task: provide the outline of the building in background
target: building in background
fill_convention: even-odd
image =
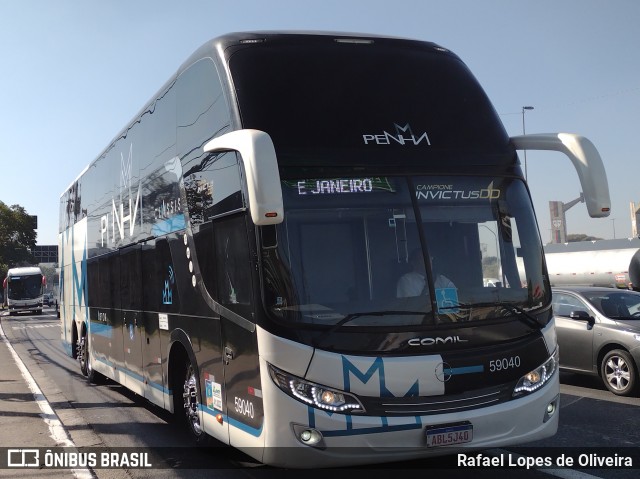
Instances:
[[[638,238],[638,229],[637,229],[640,217],[640,205],[636,206],[634,202],[630,202],[630,209],[631,231],[632,231],[631,236],[634,238]]]
[[[565,243],[567,238],[566,217],[565,212],[576,204],[584,201],[584,197],[581,192],[579,197],[567,203],[560,201],[550,201],[549,205],[551,225],[551,243]]]
[[[58,264],[58,245],[37,245],[33,253],[37,263],[40,264]]]
[[[37,245],[33,253],[36,260],[36,264],[40,266],[47,279],[47,283],[46,292],[50,292],[53,293],[54,300],[59,297],[59,288],[58,245]]]

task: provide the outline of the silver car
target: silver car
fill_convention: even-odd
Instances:
[[[640,362],[640,292],[610,288],[584,287],[552,287],[553,295],[552,301],[558,340],[560,369],[580,374],[599,375],[608,389],[615,394],[623,396],[633,395],[637,391],[638,381],[638,366]]]

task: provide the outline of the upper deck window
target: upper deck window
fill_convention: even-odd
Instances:
[[[372,152],[380,149],[387,155],[392,152],[424,162],[426,155],[435,150],[475,151],[469,162],[480,162],[480,153],[504,154],[509,141],[500,121],[482,89],[465,65],[455,56],[437,49],[431,45],[382,43],[366,44],[341,44],[328,39],[323,42],[303,43],[296,45],[265,41],[235,52],[229,61],[243,127],[259,129],[271,134],[282,164],[299,164],[306,161],[299,155],[300,151],[356,149]],[[329,161],[339,162],[339,155],[333,155]],[[374,161],[369,154],[367,162]],[[359,161],[352,156],[349,161]]]

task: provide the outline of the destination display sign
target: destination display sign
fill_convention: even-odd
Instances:
[[[294,181],[288,181],[284,182],[287,186],[295,188],[299,196],[310,195],[330,195],[353,194],[366,194],[381,190],[391,192],[396,191],[386,177],[364,177],[362,178],[343,178],[321,179],[305,179]]]

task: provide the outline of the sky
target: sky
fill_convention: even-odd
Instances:
[[[567,132],[580,134],[593,141],[605,165],[613,210],[608,218],[590,218],[583,202],[566,211],[568,234],[586,234],[606,239],[632,236],[630,202],[640,203],[640,160],[635,140],[640,139],[640,8],[639,0],[390,0],[183,0],[179,2],[164,0],[0,0],[0,202],[22,205],[30,215],[38,215],[38,245],[57,245],[60,195],[192,53],[204,43],[223,33],[254,30],[322,30],[390,35],[434,42],[453,51],[467,64],[489,96],[509,135],[523,134],[523,106],[534,106],[524,114],[525,133]],[[551,241],[549,201],[568,202],[580,197],[579,179],[569,159],[561,153],[527,151],[526,171],[543,243]]]

